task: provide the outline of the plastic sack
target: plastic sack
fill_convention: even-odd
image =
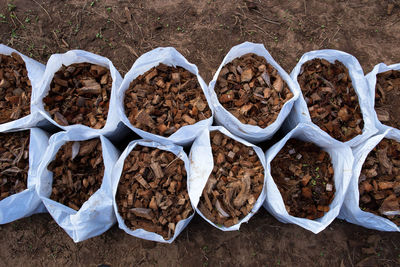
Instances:
[[[198,136],[192,145],[189,157],[191,164],[190,163],[189,196],[195,208],[196,206],[196,212],[208,222],[215,227],[223,231],[230,231],[239,230],[241,224],[249,221],[251,217],[255,214],[262,205],[266,196],[266,189],[267,173],[265,157],[263,151],[258,147],[240,138],[235,136],[222,126],[211,126],[210,128],[202,131]],[[235,225],[228,227],[222,225],[218,225],[206,218],[197,207],[204,188],[214,167],[214,163],[210,138],[210,131],[218,131],[231,138],[249,147],[252,147],[259,158],[264,170],[264,185],[262,190],[251,211]]]
[[[7,46],[0,44],[0,54],[6,55],[10,55],[14,52],[20,55],[25,62],[25,64],[27,71],[28,77],[31,83],[32,90],[31,97],[31,110],[30,114],[26,116],[16,120],[1,124],[0,125],[0,131],[3,132],[12,127],[15,131],[17,127],[27,128],[36,126],[36,125],[40,120],[37,115],[33,113],[33,108],[32,110],[34,96],[36,95],[40,87],[45,67],[44,65],[30,58]]]
[[[380,63],[375,66],[372,71],[365,76],[366,79],[369,87],[370,92],[370,96],[373,103],[373,108],[375,105],[375,96],[376,80],[376,76],[381,73],[384,72],[391,70],[396,70],[400,71],[400,63],[387,66],[386,64],[382,63]],[[375,126],[377,127],[380,133],[381,133],[393,127],[385,125],[379,121],[375,109],[373,109]]]
[[[139,229],[133,230],[127,227],[123,219],[120,215],[118,211],[118,207],[115,199],[117,191],[125,160],[129,155],[130,153],[137,145],[155,148],[162,150],[171,152],[181,159],[184,163],[187,174],[187,181],[190,180],[189,161],[187,156],[182,147],[172,144],[168,142],[160,143],[152,141],[142,140],[131,141],[122,153],[115,165],[112,176],[113,176],[112,190],[114,211],[116,215],[118,223],[120,228],[130,235],[140,238],[152,241],[155,241],[163,243],[172,243],[188,224],[193,217],[194,213],[187,218],[179,221],[176,225],[174,234],[172,238],[166,240],[160,235],[156,233],[147,231],[143,229]],[[190,193],[190,185],[188,181],[187,183],[187,187]],[[193,203],[190,197],[192,207],[194,207]]]
[[[191,143],[196,137],[198,132],[212,124],[214,112],[210,103],[210,97],[207,88],[207,86],[199,74],[197,66],[187,61],[185,57],[178,52],[175,48],[169,47],[160,47],[146,53],[139,57],[135,62],[128,73],[126,74],[118,92],[117,99],[118,115],[120,120],[133,131],[141,137],[145,139],[152,140],[162,143],[166,141],[185,146]],[[129,89],[129,86],[132,81],[152,68],[159,65],[161,63],[170,66],[175,67],[179,66],[187,70],[197,76],[197,79],[206,98],[212,113],[211,117],[207,119],[199,121],[192,125],[187,125],[180,128],[174,133],[168,137],[165,137],[147,132],[133,126],[129,120],[125,113],[124,103],[125,91]]]
[[[360,145],[353,150],[354,156],[354,160],[353,173],[349,187],[344,204],[338,217],[352,223],[368,228],[383,231],[395,231],[400,232],[400,227],[395,224],[390,220],[372,213],[361,210],[359,206],[359,177],[364,163],[368,155],[379,143],[384,138],[392,139],[400,143],[400,131],[393,128],[389,128],[382,133],[371,138],[366,142]]]
[[[347,53],[336,50],[327,49],[323,50],[320,50],[308,52],[303,55],[291,73],[291,77],[296,85],[300,88],[297,78],[301,71],[302,65],[308,61],[317,58],[324,59],[332,63],[337,60],[344,64],[348,70],[355,91],[357,95],[364,123],[364,127],[361,135],[358,135],[345,143],[352,147],[356,146],[364,141],[377,132],[374,122],[373,102],[371,100],[369,90],[363,71],[357,59],[353,56]],[[288,118],[287,122],[290,128],[294,128],[299,122],[308,122],[312,123],[309,111],[306,103],[302,94],[301,94],[295,103],[292,111]]]
[[[119,153],[109,140],[94,130],[77,130],[57,133],[50,138],[48,148],[42,147],[37,152],[44,154],[42,161],[38,169],[38,182],[37,191],[48,211],[54,219],[67,233],[76,243],[84,240],[101,234],[110,228],[116,222],[112,204],[112,195],[111,188],[112,178],[111,174],[113,166],[118,158]],[[46,168],[54,159],[60,147],[69,141],[82,141],[91,139],[94,138],[101,138],[103,162],[105,168],[101,186],[81,207],[78,211],[53,200],[49,198],[52,192],[53,173]]]
[[[228,129],[233,134],[251,142],[260,142],[271,138],[280,127],[290,112],[294,103],[297,99],[301,92],[298,84],[294,83],[287,73],[272,57],[262,44],[256,44],[249,42],[243,42],[245,43],[232,47],[221,63],[213,78],[209,84],[209,89],[211,97],[211,102],[214,111],[217,124],[221,125]],[[264,129],[258,126],[248,124],[244,124],[241,122],[233,115],[221,105],[215,92],[214,88],[221,70],[225,65],[235,59],[249,53],[252,53],[265,58],[267,62],[273,66],[277,70],[279,74],[286,83],[293,94],[292,98],[284,104],[275,121]]]
[[[29,156],[29,165],[27,183],[27,189],[18,193],[9,196],[0,201],[0,224],[4,224],[37,213],[46,212],[45,208],[40,199],[36,191],[37,178],[36,173],[42,157],[41,150],[43,147],[47,147],[48,141],[48,137],[47,133],[37,128],[27,129],[22,129],[22,127],[18,127],[18,129],[9,129],[5,132],[17,132],[26,130],[30,131]]]
[[[41,85],[39,89],[32,99],[32,107],[40,116],[42,121],[45,120],[43,127],[46,127],[51,124],[63,130],[75,130],[80,131],[89,130],[92,128],[81,124],[77,124],[65,126],[60,125],[52,119],[49,113],[44,108],[43,98],[47,96],[49,92],[51,83],[55,74],[63,65],[68,66],[72,64],[85,62],[102,66],[110,70],[110,74],[112,78],[112,85],[107,119],[104,127],[100,129],[95,129],[99,134],[108,135],[117,129],[119,121],[116,110],[116,93],[122,81],[122,77],[109,59],[92,53],[80,50],[72,50],[62,54],[53,54],[48,61],[46,67]]]
[[[264,206],[275,218],[284,223],[291,223],[296,224],[316,234],[325,229],[338,215],[342,206],[348,188],[352,173],[353,155],[349,146],[332,138],[332,137],[322,134],[323,131],[314,125],[306,123],[301,123],[288,133],[284,138],[269,149],[265,154],[267,165],[267,182],[266,186],[267,190]],[[330,206],[330,210],[322,217],[314,220],[292,216],[287,211],[283,199],[279,190],[271,175],[271,162],[279,152],[290,138],[295,138],[307,142],[312,142],[328,153],[329,153],[334,170],[335,196]]]

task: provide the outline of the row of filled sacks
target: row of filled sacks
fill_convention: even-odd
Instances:
[[[87,52],[75,50],[62,54],[55,54],[51,56],[44,70],[43,65],[21,55],[26,62],[27,73],[32,83],[32,94],[27,90],[22,97],[16,96],[23,91],[18,81],[8,82],[7,97],[12,113],[9,119],[15,121],[17,115],[26,120],[30,126],[55,126],[59,129],[66,130],[76,127],[94,128],[105,136],[112,137],[125,125],[143,138],[161,141],[169,141],[181,145],[192,142],[198,131],[212,124],[214,116],[216,123],[225,127],[234,134],[254,144],[269,139],[277,132],[290,112],[288,121],[291,128],[300,122],[313,122],[337,140],[348,143],[352,147],[361,143],[377,132],[375,124],[376,116],[373,107],[373,102],[361,67],[355,58],[343,52],[331,50],[323,50],[306,53],[294,69],[290,77],[274,60],[262,44],[245,43],[232,48],[226,56],[208,87],[199,75],[197,67],[189,62],[173,48],[157,48],[139,57],[123,80],[109,59]],[[16,51],[1,45],[0,54],[8,55]],[[24,112],[17,112],[25,105]]]
[[[101,234],[111,227],[117,219],[121,229],[134,236],[161,242],[172,242],[188,223],[196,211],[207,221],[223,231],[238,230],[241,224],[248,221],[262,205],[279,220],[286,223],[294,223],[316,233],[322,231],[338,216],[341,209],[344,219],[369,217],[367,222],[371,224],[373,218],[388,227],[391,223],[386,219],[367,213],[360,215],[358,206],[351,198],[356,197],[351,186],[357,184],[360,168],[353,170],[353,156],[349,146],[323,134],[319,128],[307,123],[298,125],[264,153],[260,148],[228,132],[225,128],[218,126],[203,130],[194,141],[188,158],[183,148],[168,142],[163,143],[147,140],[133,140],[121,154],[107,138],[93,131],[72,130],[58,133],[50,137],[39,128],[29,130],[11,129],[6,133],[2,133],[2,139],[11,144],[15,143],[11,151],[15,158],[9,156],[9,161],[18,161],[18,167],[10,168],[4,173],[0,206],[0,223],[6,223],[39,212],[48,211],[62,228],[77,242]],[[370,149],[385,136],[381,135],[370,139],[368,145]],[[14,183],[23,180],[11,171],[25,176],[24,184]],[[14,188],[7,191],[14,194],[2,195],[13,182]]]
[[[45,66],[4,45],[0,46],[0,55],[20,54],[19,58],[2,59],[1,68],[3,69],[0,86],[3,90],[4,98],[3,109],[7,109],[1,122],[0,127],[7,127],[20,120],[30,127],[55,125],[58,129],[66,130],[76,127],[87,127],[95,129],[105,136],[111,137],[124,125],[142,137],[160,141],[169,141],[181,145],[192,142],[198,131],[212,124],[214,116],[216,123],[225,127],[234,134],[250,142],[255,143],[270,139],[279,129],[289,113],[288,124],[292,128],[300,122],[312,122],[337,140],[355,147],[376,133],[382,127],[374,108],[375,87],[368,86],[367,80],[373,83],[377,73],[388,67],[382,64],[375,67],[369,79],[365,79],[363,71],[356,58],[344,52],[333,50],[312,51],[304,54],[289,76],[274,60],[262,44],[244,43],[232,48],[226,56],[208,87],[199,75],[197,67],[189,62],[173,48],[157,48],[139,57],[123,80],[109,59],[87,52],[77,50],[52,55]],[[379,116],[389,120],[387,112]]]
[[[13,151],[27,151],[19,165],[21,175],[25,172],[25,186],[0,200],[0,223],[6,223],[39,212],[47,211],[75,242],[81,241],[101,234],[107,230],[117,221],[120,228],[134,236],[150,240],[171,243],[191,220],[196,212],[212,225],[224,231],[238,230],[241,224],[248,221],[263,204],[278,219],[288,222],[294,222],[317,233],[331,223],[338,214],[349,182],[351,165],[353,158],[349,147],[331,138],[320,137],[322,133],[318,128],[308,124],[300,124],[265,154],[262,149],[232,134],[222,126],[212,126],[201,131],[193,143],[188,157],[183,147],[167,142],[159,142],[143,139],[131,141],[122,153],[104,136],[93,130],[76,129],[59,132],[50,136],[38,128],[26,129],[10,129],[0,137],[20,141]],[[300,218],[287,214],[284,201],[271,174],[271,154],[277,153],[289,139],[295,139],[320,146],[315,153],[325,153],[325,167],[320,167],[323,174],[333,167],[332,176],[323,187],[331,187],[331,193],[323,204],[323,212],[316,211],[315,218]],[[296,156],[300,153],[309,158],[317,154],[306,155],[311,151],[298,149]],[[5,181],[4,185],[10,186],[13,181]],[[29,167],[22,166],[28,161]],[[25,139],[19,137],[23,132]],[[16,153],[15,158],[21,159]]]

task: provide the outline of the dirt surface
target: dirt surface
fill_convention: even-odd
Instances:
[[[52,53],[62,53],[72,49],[83,49],[108,57],[124,76],[139,55],[159,46],[174,46],[191,62],[197,65],[203,78],[208,82],[226,54],[232,46],[247,41],[263,43],[275,59],[289,73],[303,53],[314,49],[331,48],[346,51],[356,56],[367,74],[379,62],[390,64],[400,62],[400,47],[398,43],[400,35],[400,7],[398,2],[388,15],[388,1],[361,0],[343,1],[283,1],[274,0],[268,1],[255,0],[251,2],[214,0],[202,1],[187,0],[121,1],[114,0],[72,1],[17,0],[11,1],[0,0],[0,41],[44,63]],[[321,266],[325,265],[344,266],[394,266],[400,264],[400,239],[398,233],[384,233],[366,229],[337,220],[320,234],[315,235],[294,225],[283,225],[262,209],[240,231],[224,233],[214,228],[196,215],[194,219],[172,245],[159,244],[134,238],[126,234],[116,226],[101,236],[76,244],[59,228],[49,215],[36,215],[0,227],[0,265],[9,266],[31,265],[38,266],[80,265],[95,266],[102,263],[117,266],[133,265],[138,266],[253,266],[298,265]]]

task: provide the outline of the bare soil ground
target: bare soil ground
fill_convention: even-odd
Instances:
[[[174,46],[190,61],[198,66],[202,77],[208,82],[224,57],[232,46],[245,41],[263,43],[277,61],[289,73],[303,53],[311,50],[329,48],[343,50],[356,56],[367,74],[379,61],[388,64],[400,62],[400,2],[365,0],[292,1],[264,0],[241,1],[205,0],[155,0],[151,1],[95,0],[91,1],[23,0],[0,0],[0,41],[44,63],[52,53],[62,53],[72,49],[83,49],[108,57],[123,75],[128,71],[135,60],[143,53],[160,46]],[[237,232],[222,232],[214,228],[197,216],[171,246],[142,240],[127,235],[116,226],[101,236],[76,244],[57,225],[48,214],[35,215],[0,227],[0,266],[19,266],[23,265],[42,266],[78,265],[93,266],[104,264],[115,266],[271,266],[305,266],[400,266],[400,239],[398,233],[384,233],[366,229],[338,220],[317,236],[294,225],[286,225],[279,222],[263,209]],[[396,4],[389,16],[387,7],[390,3]]]

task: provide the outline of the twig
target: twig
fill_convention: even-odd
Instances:
[[[259,26],[255,24],[254,27],[255,27],[261,31],[265,34],[267,35],[273,39],[274,39],[274,36],[271,34],[265,31]]]
[[[43,9],[48,16],[50,20],[51,22],[52,20],[52,19],[47,10],[39,3],[35,0],[32,0]]]
[[[281,23],[276,21],[271,20],[264,17],[262,13],[257,10],[253,10],[257,13],[260,14],[262,19],[267,22],[278,25],[281,25]]]
[[[340,29],[339,27],[335,33],[332,38],[329,38],[330,42],[329,40],[330,43],[332,39],[333,41],[336,35],[340,30]]]
[[[123,42],[122,46],[124,46],[126,48],[134,55],[138,58],[139,57],[135,50],[134,49],[134,48],[127,44],[124,44]]]

